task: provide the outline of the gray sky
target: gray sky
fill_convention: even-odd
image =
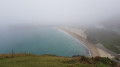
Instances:
[[[15,24],[22,23],[27,23],[44,24],[61,24],[78,23],[83,23],[91,24],[89,23],[99,22],[112,17],[115,16],[120,15],[120,0],[0,0],[0,23],[17,23]]]

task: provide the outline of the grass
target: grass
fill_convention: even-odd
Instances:
[[[105,41],[101,42],[106,48],[114,52],[119,54],[120,53],[119,49],[120,51],[120,36],[115,38],[110,38]]]
[[[119,49],[120,51],[120,35],[117,34],[111,31],[106,30],[102,30],[94,28],[87,30],[87,32],[86,32],[88,37],[87,40],[92,43],[95,44],[99,43],[103,44],[106,48],[114,52],[119,54],[120,53]]]
[[[83,56],[77,57],[61,57],[53,55],[42,55],[38,56],[30,54],[12,54],[14,55],[10,54],[3,54],[5,55],[0,55],[0,67],[113,67],[113,65],[111,66],[112,65],[104,62],[103,64],[103,61],[99,61],[99,59],[98,57],[95,61],[95,57],[93,61],[93,58],[88,58]],[[88,61],[90,62],[92,63],[88,63]]]

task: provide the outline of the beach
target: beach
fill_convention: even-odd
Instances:
[[[101,57],[105,57],[114,58],[114,56],[113,56],[109,53],[97,47],[86,40],[87,37],[83,30],[79,28],[69,27],[62,27],[58,28],[65,32],[72,36],[72,37],[77,39],[78,40],[87,48],[88,48],[90,55],[90,57],[101,56]]]

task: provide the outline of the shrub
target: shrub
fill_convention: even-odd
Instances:
[[[80,55],[74,55],[71,57],[80,57]]]
[[[116,57],[115,56],[115,60],[120,61],[120,58]]]
[[[81,55],[81,60],[84,61],[88,61],[90,59],[88,57],[82,56]]]
[[[101,61],[101,57],[99,56],[97,56],[92,59],[95,61]]]

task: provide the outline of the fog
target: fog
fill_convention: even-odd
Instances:
[[[119,16],[120,14],[120,0],[0,0],[0,22],[2,25],[3,27],[3,24],[22,24],[31,24],[48,25],[69,25],[78,24],[80,25],[85,24],[89,24],[98,23],[103,21],[112,17]]]
[[[88,52],[92,53],[94,54],[92,55],[91,53],[91,58],[96,52],[95,56],[104,56],[109,57],[109,51],[107,52],[105,51],[106,54],[103,52],[106,48],[118,54],[120,54],[120,0],[0,0],[0,54],[8,53],[12,50],[16,51],[16,53],[21,53],[21,50],[25,52],[27,51],[42,53],[46,54],[50,54],[50,51],[53,51],[52,55],[58,55],[55,53],[59,53],[59,50],[64,52],[60,52],[60,53],[64,53],[66,54],[64,55],[69,55],[71,51],[72,52],[73,53],[70,54],[75,53],[74,51],[75,50],[77,55],[79,55],[78,50],[82,48],[83,49],[85,49],[81,47],[77,50],[77,45],[79,46],[80,44],[74,44],[78,42],[85,44],[87,46],[84,46],[91,50],[90,51],[83,50],[81,51],[86,53],[89,54]],[[70,52],[65,53],[66,52],[68,48],[69,48]],[[101,45],[100,45],[100,49],[98,51],[99,45],[96,44],[101,44],[103,45]],[[53,50],[55,47],[58,50]],[[71,42],[73,41],[71,39],[75,40],[75,42]],[[110,56],[115,56],[112,54],[110,54]],[[100,50],[102,46],[103,50]],[[90,52],[94,48],[93,52]],[[68,44],[70,46],[65,46]],[[71,47],[70,43],[71,44],[73,45]],[[73,47],[74,50],[72,50],[71,50]],[[69,36],[70,34],[70,38],[68,38]],[[43,47],[40,45],[44,45]],[[63,47],[58,47],[60,46],[62,46]],[[63,38],[63,39],[60,38],[64,37]],[[65,51],[62,50],[65,49]],[[55,46],[50,46],[53,45]],[[46,53],[43,52],[45,51]]]

